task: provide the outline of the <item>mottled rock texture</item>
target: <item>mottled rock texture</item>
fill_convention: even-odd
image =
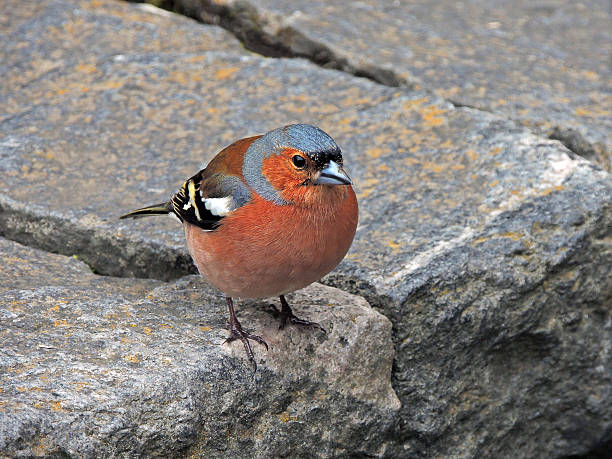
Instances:
[[[470,106],[497,113],[520,122],[540,133],[560,140],[572,150],[612,171],[612,74],[610,63],[612,52],[612,10],[607,0],[599,0],[586,3],[563,0],[536,2],[525,0],[508,0],[500,2],[472,1],[384,1],[370,0],[349,2],[270,0],[152,0],[153,2],[209,23],[219,23],[231,31],[252,49],[270,55],[289,55],[306,57],[322,65],[337,68],[393,86],[402,85],[426,88],[462,106]]]
[[[301,60],[261,58],[239,48],[226,32],[187,20],[120,3],[48,1],[38,15],[11,2],[14,21],[1,22],[13,64],[29,68],[38,46],[72,50],[61,55],[55,69],[27,83],[18,75],[0,79],[0,102],[5,109],[0,122],[0,235],[48,251],[77,256],[99,274],[128,277],[125,284],[87,272],[80,283],[73,280],[84,266],[71,258],[68,270],[43,283],[26,281],[3,292],[3,304],[31,300],[31,320],[20,302],[6,314],[12,322],[42,324],[42,333],[25,332],[2,349],[35,349],[48,333],[55,349],[20,354],[18,362],[55,362],[63,345],[68,349],[57,366],[67,387],[72,387],[69,362],[97,362],[113,368],[104,384],[118,384],[107,410],[93,399],[80,409],[71,394],[65,421],[100,426],[94,433],[83,427],[74,438],[104,438],[89,449],[59,438],[52,448],[72,455],[170,453],[233,455],[358,455],[424,457],[554,457],[585,453],[610,439],[612,428],[612,366],[610,362],[612,283],[612,180],[609,174],[566,149],[560,142],[539,136],[507,116],[455,105],[429,91],[383,85]],[[238,344],[221,347],[225,323],[224,302],[192,277],[148,287],[135,276],[170,281],[195,271],[186,251],[180,226],[166,218],[118,222],[117,215],[139,206],[162,201],[230,141],[294,122],[312,122],[330,133],[341,147],[360,200],[360,223],[351,253],[323,282],[366,298],[393,326],[357,297],[316,287],[295,295],[296,310],[334,326],[327,338],[297,330],[280,333],[259,302],[241,303],[240,316],[276,344],[269,354],[256,347],[260,370],[253,377]],[[125,39],[150,14],[155,27],[186,28],[184,45],[176,32],[172,48],[146,49]],[[39,22],[70,25],[78,11],[92,11],[92,29],[92,53],[64,38],[52,45],[57,29],[33,26]],[[13,451],[30,451],[16,439],[24,430],[40,442],[55,411],[44,404],[47,414],[15,418],[25,429],[3,433]],[[96,337],[73,312],[79,307],[103,330],[107,360],[99,362],[99,351],[82,344]],[[57,297],[68,302],[57,318],[73,325],[77,342],[62,337],[46,315]],[[29,387],[46,387],[52,404],[62,400],[64,385],[30,379]],[[34,397],[39,390],[15,391],[7,399],[11,402],[44,403]],[[95,51],[96,34],[128,45],[119,50],[109,44]],[[323,410],[315,394],[321,388],[333,392]],[[276,400],[282,385],[295,396],[288,402]],[[28,256],[34,273],[42,271],[34,254]],[[391,354],[395,350],[392,372],[385,373]],[[116,321],[96,311],[118,313]],[[24,374],[38,379],[34,365]],[[113,425],[115,407],[124,410]],[[347,426],[341,418],[354,409]],[[248,403],[249,411],[241,413],[238,405]],[[293,405],[302,418],[292,419]],[[129,28],[132,13],[140,18]],[[6,268],[17,273],[19,262]],[[390,381],[402,407],[388,387]]]
[[[385,435],[395,423],[399,402],[391,387],[390,376],[393,353],[390,322],[360,298],[317,283],[290,298],[296,309],[325,325],[327,334],[308,329],[287,328],[282,331],[261,302],[242,303],[239,312],[245,326],[262,334],[271,348],[254,347],[259,367],[254,374],[240,343],[222,344],[227,333],[224,299],[198,276],[186,277],[170,284],[149,280],[105,277],[92,274],[84,264],[73,259],[28,248],[0,238],[0,253],[8,266],[0,267],[3,280],[0,296],[1,339],[0,446],[1,456],[66,454],[73,457],[182,455],[237,457],[250,450],[249,456],[266,457],[293,454],[326,457],[352,453],[375,455],[387,452],[386,442],[372,441]]]

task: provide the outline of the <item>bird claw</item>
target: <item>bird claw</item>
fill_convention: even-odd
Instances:
[[[257,368],[257,365],[255,361],[254,354],[251,348],[249,340],[253,340],[264,346],[265,346],[266,350],[269,350],[268,344],[266,342],[261,336],[255,335],[250,334],[242,330],[242,329],[238,323],[238,326],[230,326],[230,336],[228,336],[224,342],[224,344],[239,339],[242,343],[249,360],[254,366],[254,372]]]
[[[287,306],[283,305],[283,307],[280,311],[274,304],[268,304],[269,308],[273,311],[271,311],[275,318],[280,318],[281,322],[279,329],[284,329],[288,322],[294,325],[316,328],[320,329],[323,333],[327,333],[325,329],[318,323],[302,319],[294,315],[294,314],[288,305]]]
[[[306,320],[299,318],[292,313],[288,314],[281,314],[281,324],[278,329],[284,329],[288,322],[294,325],[316,328],[320,329],[324,334],[326,331],[319,323],[311,321]]]

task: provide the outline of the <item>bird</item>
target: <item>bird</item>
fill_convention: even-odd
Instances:
[[[233,297],[258,299],[279,296],[281,308],[275,310],[282,320],[281,328],[288,323],[325,329],[318,324],[295,316],[285,297],[287,293],[301,289],[320,279],[335,268],[346,255],[353,241],[358,221],[358,204],[351,180],[344,169],[342,153],[338,145],[326,132],[310,124],[291,124],[262,134],[238,140],[219,152],[204,168],[183,183],[179,190],[166,202],[141,208],[122,215],[120,219],[169,214],[183,223],[188,250],[200,274],[225,295],[229,313],[229,335],[226,341],[241,340],[248,358],[256,370],[257,366],[249,339],[269,348],[261,336],[251,334],[244,330],[235,313]]]

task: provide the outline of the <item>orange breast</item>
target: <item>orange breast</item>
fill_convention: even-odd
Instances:
[[[258,197],[222,220],[221,226],[213,232],[207,232],[188,223],[184,225],[189,250],[199,271],[216,287],[227,295],[234,297],[259,298],[279,295],[302,288],[318,280],[337,266],[349,249],[355,233],[358,217],[358,208],[354,190],[349,186],[315,187],[316,192],[332,193],[321,199],[315,198],[310,201],[317,204],[300,206],[295,205],[277,206]]]

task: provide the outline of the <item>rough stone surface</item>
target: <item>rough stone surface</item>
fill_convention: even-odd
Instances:
[[[415,457],[558,456],[584,453],[611,438],[612,426],[612,366],[610,361],[612,286],[612,182],[609,175],[552,140],[536,136],[527,129],[491,113],[457,107],[430,93],[388,87],[298,60],[260,58],[240,52],[184,52],[180,46],[173,52],[102,56],[90,74],[58,70],[17,91],[9,80],[0,84],[0,101],[11,100],[13,115],[0,122],[0,234],[51,251],[77,255],[99,273],[172,279],[192,271],[179,226],[165,218],[120,223],[115,218],[126,210],[166,199],[183,181],[232,140],[293,122],[312,122],[329,132],[342,148],[360,200],[360,223],[354,245],[346,260],[324,282],[363,296],[393,323],[394,364],[391,382],[403,406],[397,411],[389,403],[379,416],[380,434],[369,438],[369,446],[322,446],[323,454],[366,454]],[[159,442],[171,452],[195,443],[189,453],[199,454],[199,446],[218,434],[201,437],[170,435]],[[193,280],[186,279],[155,290],[164,303],[179,300]],[[203,308],[193,310],[188,321],[202,320],[222,337],[223,313],[210,320]],[[170,320],[144,298],[128,300],[130,312],[153,306],[152,324]],[[316,335],[307,337],[323,368],[333,361]],[[257,309],[246,307],[239,312],[258,330],[266,327]],[[272,356],[256,349],[266,372],[276,369]],[[238,428],[227,428],[229,443],[250,437]],[[255,434],[243,451],[271,442]],[[195,377],[184,383],[198,398],[200,385]],[[250,384],[249,391],[267,397],[263,383]],[[298,438],[306,431],[301,424],[283,438]],[[247,387],[231,366],[238,393]],[[352,401],[359,397],[343,384]],[[223,309],[220,298],[209,301]],[[369,411],[357,408],[357,418]],[[247,371],[240,360],[235,368]],[[312,302],[299,300],[300,307]]]
[[[5,94],[0,101],[2,108],[0,120],[14,115],[24,108],[11,97],[19,97],[19,89],[35,86],[55,74],[73,74],[77,77],[96,73],[96,64],[120,55],[125,52],[140,54],[173,52],[178,48],[187,53],[199,53],[212,50],[227,50],[240,51],[242,47],[232,35],[216,27],[203,26],[194,21],[147,5],[132,5],[111,0],[53,0],[49,1],[29,0],[5,0],[2,4],[3,16],[0,21],[3,45],[0,50],[0,86]],[[82,92],[95,91],[101,88],[83,85],[79,88]],[[46,89],[53,93],[62,94],[65,88],[59,87]],[[106,82],[111,88],[114,82]]]
[[[369,77],[389,85],[417,85],[433,91],[457,104],[478,107],[518,120],[537,131],[562,141],[576,152],[612,171],[612,95],[610,59],[612,55],[612,12],[608,0],[599,0],[585,3],[562,0],[535,2],[526,0],[497,2],[475,1],[465,2],[443,1],[380,2],[376,0],[349,2],[270,0],[165,0],[158,3],[207,22],[220,22],[253,49],[273,55],[277,53],[304,56],[318,63]]]
[[[73,286],[82,289],[90,288],[98,291],[102,290],[112,283],[114,289],[117,293],[136,298],[142,297],[149,291],[161,283],[153,279],[111,278],[93,274],[90,268],[76,257],[68,257],[24,246],[0,237],[0,258],[3,262],[0,266],[0,292],[23,289],[33,289],[41,287],[62,287]]]
[[[61,455],[84,457],[193,455],[207,457],[237,457],[250,450],[255,458],[290,454],[324,457],[352,454],[380,455],[390,453],[386,442],[372,441],[392,428],[400,404],[389,383],[393,353],[390,322],[359,297],[317,284],[291,297],[295,310],[326,325],[327,333],[291,328],[278,330],[278,323],[262,307],[265,303],[240,303],[239,314],[245,326],[262,334],[270,345],[270,351],[255,347],[259,368],[254,374],[240,343],[222,344],[227,333],[224,300],[196,275],[167,284],[157,281],[96,276],[77,260],[31,249],[0,239],[0,252],[12,267],[3,268],[0,298],[1,341],[0,360],[0,456]]]

